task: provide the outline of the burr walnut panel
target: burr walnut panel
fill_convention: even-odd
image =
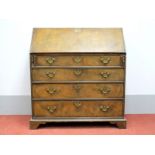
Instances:
[[[38,69],[34,68],[33,70],[32,68],[32,80],[37,81],[87,81],[88,79],[91,81],[95,80],[96,81],[123,81],[124,79],[124,69],[103,69],[93,68],[89,69],[85,68],[74,68],[64,69],[60,68],[48,69]]]
[[[53,55],[48,54],[44,56],[40,55],[38,56],[34,56],[34,64],[32,65],[41,66],[122,66],[124,65],[123,60],[124,55],[117,55],[103,54],[87,55],[83,54],[79,55],[57,55],[51,54]]]
[[[123,84],[91,84],[72,84],[66,83],[68,84],[33,84],[32,87],[33,94],[33,98],[49,98],[53,99],[60,98],[98,98],[122,98],[123,96]]]
[[[33,110],[34,116],[39,117],[121,117],[123,114],[123,105],[122,101],[33,101]]]

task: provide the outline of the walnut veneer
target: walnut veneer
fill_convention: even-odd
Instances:
[[[30,57],[31,81],[32,105],[32,118],[30,121],[30,129],[36,129],[41,124],[49,122],[110,122],[111,124],[115,124],[120,128],[126,128],[126,119],[124,118],[125,98],[125,71],[126,57],[122,29],[118,28],[64,28],[35,28],[33,32]]]

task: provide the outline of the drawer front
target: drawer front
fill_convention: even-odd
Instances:
[[[123,114],[123,105],[122,101],[34,101],[33,104],[33,115],[37,117],[121,117]]]
[[[122,98],[123,96],[123,84],[96,84],[92,83],[84,84],[70,84],[66,83],[68,84],[33,84],[32,87],[32,94],[33,98],[72,98]]]
[[[122,66],[124,62],[124,58],[123,55],[103,55],[99,54],[101,55],[84,55],[80,56],[68,55],[59,55],[61,56],[55,55],[51,55],[45,56],[35,55],[33,59],[34,59],[34,65],[39,66]]]
[[[64,81],[89,81],[93,80],[106,81],[123,81],[124,79],[124,69],[99,69],[95,68],[93,69],[89,69],[76,68],[72,69],[33,69],[32,72],[32,80],[37,81]]]

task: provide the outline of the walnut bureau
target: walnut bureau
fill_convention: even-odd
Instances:
[[[122,28],[34,28],[33,33],[30,52],[31,87],[32,109],[32,118],[30,121],[30,128],[34,129],[38,128],[40,124],[44,124],[50,122],[109,122],[120,128],[126,128],[126,119],[124,118],[125,100],[125,75],[126,57]]]

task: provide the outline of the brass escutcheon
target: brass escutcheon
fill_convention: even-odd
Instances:
[[[80,92],[81,88],[82,87],[78,84],[74,84],[76,85],[73,85],[73,89],[78,93]]]
[[[48,64],[52,65],[55,61],[56,59],[53,57],[48,57],[46,60]]]
[[[73,103],[76,108],[80,108],[81,106],[81,105],[80,101],[74,101]]]
[[[74,57],[73,56],[73,61],[76,63],[80,63],[82,61],[82,57],[78,56]]]
[[[107,56],[102,56],[101,55],[100,60],[104,65],[108,64],[111,60],[111,58]]]
[[[82,70],[80,69],[74,69],[74,75],[77,76],[81,76],[82,74]]]

